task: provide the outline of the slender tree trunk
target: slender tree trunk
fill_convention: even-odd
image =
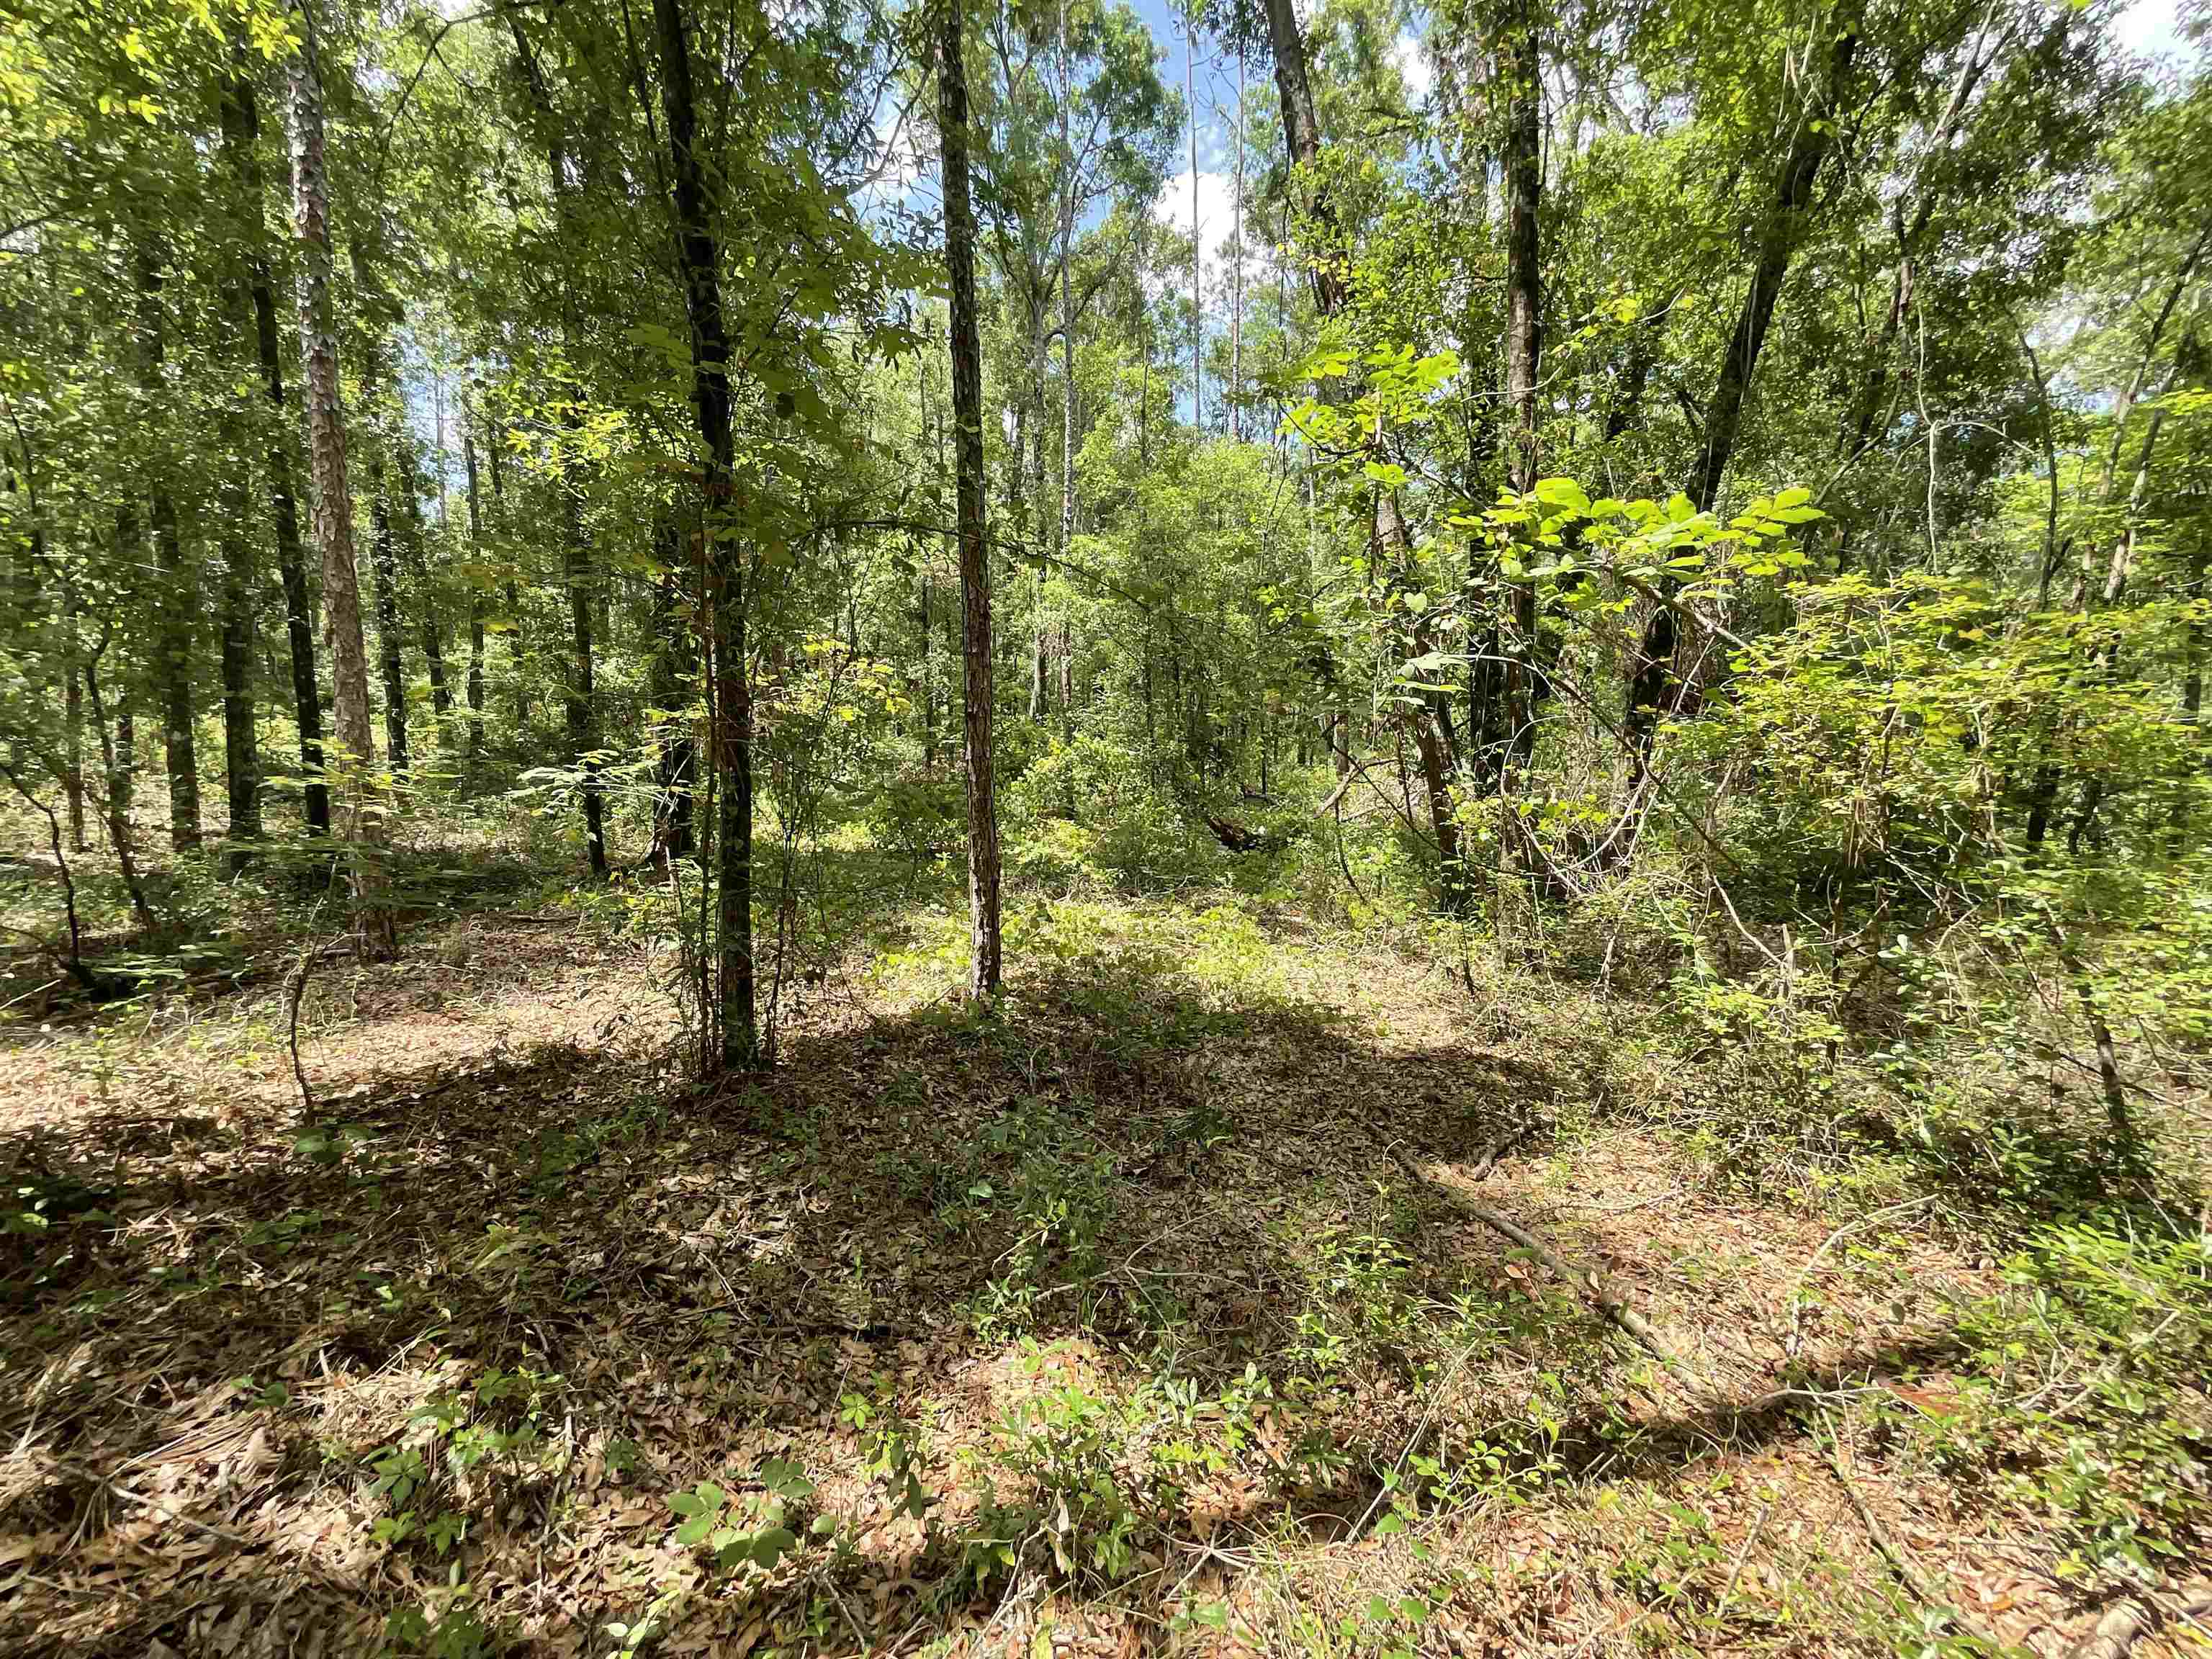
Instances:
[[[511,671],[514,679],[514,726],[518,741],[527,746],[532,708],[530,659],[524,607],[512,555],[508,550],[502,594],[507,619]],[[504,434],[496,420],[488,424],[486,453],[491,492],[491,519],[495,527],[503,528],[507,521],[503,462]]]
[[[1507,321],[1505,338],[1507,392],[1516,424],[1511,466],[1514,488],[1523,492],[1534,489],[1539,471],[1538,392],[1540,352],[1540,215],[1541,190],[1540,109],[1541,94],[1540,46],[1532,4],[1519,0],[1497,70],[1508,98],[1505,168],[1509,202],[1507,224]],[[1533,581],[1522,580],[1510,586],[1514,641],[1506,675],[1508,735],[1499,779],[1503,793],[1515,793],[1534,746],[1538,668],[1536,592]]]
[[[1808,100],[1777,180],[1776,190],[1761,228],[1750,283],[1721,363],[1715,392],[1707,407],[1700,452],[1686,492],[1699,512],[1712,510],[1739,436],[1744,404],[1790,261],[1802,236],[1818,176],[1835,137],[1860,43],[1863,0],[1841,0],[1833,21],[1821,89]],[[1625,729],[1633,739],[1634,775],[1638,781],[1665,704],[1679,636],[1674,612],[1664,605],[1654,605],[1631,663]]]
[[[1203,388],[1202,228],[1200,214],[1199,156],[1194,75],[1198,13],[1194,4],[1188,9],[1184,20],[1186,33],[1186,100],[1188,106],[1189,154],[1192,180],[1193,233],[1192,276],[1193,429],[1202,435],[1204,430]]]
[[[684,621],[683,572],[686,564],[682,535],[673,517],[665,517],[655,527],[654,538],[660,571],[653,588],[651,698],[657,717],[653,838],[648,860],[665,872],[672,861],[690,856],[694,851],[693,793],[697,772],[691,712],[694,698],[688,665],[698,661],[698,652]]]
[[[1708,405],[1700,455],[1686,491],[1699,511],[1711,510],[1717,501],[1740,430],[1743,407],[1790,264],[1802,239],[1819,173],[1832,145],[1860,42],[1862,0],[1843,0],[1834,22],[1822,91],[1804,108],[1759,234],[1757,261]]]
[[[228,472],[219,540],[222,566],[222,663],[228,855],[233,872],[243,868],[262,836],[261,780],[252,679],[257,569],[246,526],[250,523],[251,466],[244,411],[227,402],[217,421]],[[239,108],[235,78],[226,90],[222,115],[224,159],[234,182],[230,216],[240,250],[254,249],[260,202],[246,149],[252,142],[252,118]],[[228,285],[235,295],[237,331],[233,355],[243,363],[251,360],[256,328],[250,262],[234,270]]]
[[[672,161],[672,204],[691,336],[694,404],[708,457],[702,518],[713,675],[711,686],[719,804],[715,851],[718,866],[718,1064],[723,1071],[748,1071],[759,1062],[752,938],[752,714],[746,641],[747,572],[728,531],[735,516],[729,358],[707,172],[697,153],[692,69],[680,0],[653,0],[662,63],[662,99]]]
[[[963,45],[962,0],[934,0],[938,7],[939,113],[950,289],[949,349],[956,441],[956,477],[963,615],[964,747],[968,814],[968,854],[971,948],[970,995],[994,996],[1000,983],[1000,854],[994,785],[992,663],[989,574],[986,535],[981,367],[974,252],[975,228],[969,179],[969,112]]]
[[[106,826],[137,923],[143,933],[153,933],[159,927],[137,868],[131,818],[136,771],[135,720],[126,702],[116,712],[112,738],[108,711],[99,685],[97,651],[82,664],[84,690],[90,704],[101,748],[106,787]],[[118,542],[129,557],[136,551],[137,527],[129,513],[118,514]]]
[[[1244,261],[1243,243],[1245,178],[1245,125],[1246,63],[1243,40],[1240,35],[1237,44],[1237,94],[1232,195],[1232,252],[1230,329],[1231,358],[1231,384],[1227,397],[1231,437],[1241,443],[1243,438],[1241,402],[1243,391],[1243,283]]]
[[[406,579],[414,586],[419,635],[432,694],[434,716],[439,720],[451,714],[453,705],[444,659],[444,626],[428,568],[426,538],[411,434],[404,434],[398,452],[398,469],[402,500]]]
[[[485,630],[480,571],[483,562],[483,532],[478,466],[474,442],[472,416],[465,395],[462,410],[464,466],[471,560],[479,570],[471,580],[469,607],[470,651],[465,693],[469,713],[468,758],[472,768],[481,763],[484,740],[485,675]]]
[[[1265,0],[1265,11],[1287,147],[1291,162],[1304,172],[1292,190],[1322,234],[1323,243],[1311,265],[1310,276],[1317,308],[1324,318],[1334,316],[1344,302],[1345,290],[1333,243],[1335,227],[1333,208],[1314,170],[1320,158],[1321,139],[1316,106],[1308,72],[1305,51],[1293,0]]]
[[[563,573],[570,605],[573,653],[565,701],[566,720],[570,744],[582,770],[581,803],[586,829],[588,867],[593,878],[604,881],[609,873],[605,837],[605,790],[600,765],[592,754],[598,744],[595,705],[592,581],[588,544],[583,529],[580,502],[563,479],[563,498],[567,532]]]
[[[294,712],[300,740],[305,824],[311,834],[326,834],[330,827],[330,800],[324,769],[322,708],[317,678],[312,608],[296,501],[292,433],[285,412],[280,337],[268,255],[264,185],[258,156],[259,123],[255,85],[242,42],[233,42],[234,73],[223,108],[224,147],[234,172],[245,265],[246,301],[262,387],[268,405],[264,464],[272,516],[280,583],[284,599]]]
[[[162,710],[164,750],[169,786],[173,846],[179,852],[193,850],[201,844],[192,659],[198,605],[193,574],[185,560],[175,504],[167,483],[171,459],[163,453],[151,467],[148,494],[159,585],[155,609],[158,629],[154,667]],[[136,250],[141,383],[151,418],[161,421],[170,398],[164,382],[166,325],[159,259],[151,244],[141,243]]]
[[[318,29],[310,0],[299,0],[294,8],[304,40],[291,64],[292,162],[300,269],[298,311],[303,362],[315,539],[321,554],[325,629],[333,660],[335,761],[343,776],[338,833],[356,848],[351,871],[358,927],[366,953],[390,955],[397,945],[379,860],[383,833],[370,724],[366,652],[361,620],[337,342],[329,294],[331,258]]]
[[[82,854],[87,850],[82,749],[83,713],[82,685],[79,671],[81,656],[81,603],[73,581],[64,588],[63,616],[63,651],[64,671],[64,781],[72,852]]]
[[[398,586],[398,565],[391,507],[382,458],[372,441],[368,467],[372,519],[371,563],[374,581],[374,601],[383,694],[387,764],[396,785],[404,788],[411,771]]]
[[[567,457],[561,478],[564,530],[563,581],[568,594],[571,624],[571,655],[564,692],[564,710],[570,744],[582,775],[580,801],[585,823],[588,867],[594,879],[605,880],[609,872],[605,840],[605,786],[594,752],[598,744],[594,696],[593,579],[589,542],[585,530],[576,460]],[[543,124],[556,216],[565,232],[574,227],[576,189],[569,180],[569,155],[550,88],[517,15],[510,15],[509,22],[525,82]],[[572,363],[577,357],[583,331],[571,286],[563,285],[562,334]],[[562,420],[572,440],[580,437],[582,415],[572,399]],[[684,42],[679,0],[676,40]]]
[[[921,716],[925,771],[933,771],[937,762],[936,698],[933,653],[933,601],[929,575],[925,568],[920,574],[918,603],[921,678],[918,700]]]
[[[1906,198],[1899,198],[1892,209],[1899,252],[1890,297],[1878,335],[1869,351],[1867,368],[1839,452],[1839,459],[1847,462],[1869,445],[1887,384],[1891,359],[1902,322],[1911,306],[1917,257],[1934,212],[1937,196],[1922,179],[1916,179],[1908,195],[1916,198],[1909,224],[1905,216]],[[1948,149],[1965,116],[1973,88],[1994,60],[1995,52],[1985,57],[1982,51],[1994,6],[1966,52],[1943,112],[1929,137],[1924,154],[1931,158]],[[2055,25],[2063,30],[2067,20],[2062,12]]]
[[[1071,549],[1076,519],[1076,458],[1079,408],[1073,335],[1075,315],[1072,295],[1071,263],[1075,210],[1070,120],[1073,89],[1067,42],[1067,0],[1060,0],[1058,9],[1059,46],[1063,94],[1060,103],[1060,142],[1069,173],[1063,182],[1059,206],[1059,280],[1063,376],[1061,484],[1056,551],[1065,559]]]
[[[1138,441],[1140,467],[1150,468],[1150,374],[1152,360],[1152,313],[1144,285],[1147,271],[1147,240],[1148,215],[1139,215],[1134,229],[1135,268],[1132,283],[1134,309],[1133,330],[1139,356],[1139,416]]]
[[[2050,609],[2050,592],[2061,557],[2057,535],[2060,501],[2060,483],[2055,441],[2055,429],[2047,384],[2033,349],[2023,328],[2017,334],[2038,398],[2041,415],[2042,446],[2048,483],[2045,520],[2039,569],[2037,611]]]
[[[244,867],[262,836],[261,782],[252,686],[255,571],[241,501],[237,515],[228,519],[222,542],[223,577],[222,659],[229,854],[233,871]]]
[[[2153,319],[2142,356],[2128,386],[2123,389],[2112,411],[2112,436],[2106,453],[2099,499],[2109,500],[2112,492],[2129,417],[2154,364],[2163,334],[2202,259],[2212,245],[2212,219],[2208,219],[2178,269],[2160,308]]]
[[[2102,593],[2103,607],[2108,610],[2118,605],[2131,573],[2149,483],[2151,465],[2168,410],[2162,404],[2154,410],[2142,445],[2121,534],[2116,538]],[[2083,780],[2069,839],[2069,853],[2078,854],[2082,839],[2096,835],[2097,819],[2105,791],[2104,775],[2094,773]],[[2102,674],[2108,681],[2118,680],[2119,672],[2118,646],[2115,642],[2103,652]]]

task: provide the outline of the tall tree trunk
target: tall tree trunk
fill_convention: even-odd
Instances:
[[[511,550],[506,562],[503,596],[508,626],[510,667],[514,681],[514,725],[517,739],[527,746],[532,708],[530,659],[525,612]],[[495,419],[488,423],[486,453],[492,500],[491,520],[502,532],[507,521],[503,462],[504,433]]]
[[[918,699],[921,719],[925,771],[933,771],[937,760],[936,697],[933,655],[933,609],[931,585],[926,568],[919,575],[918,611],[921,675]]]
[[[1540,55],[1533,5],[1518,0],[1497,70],[1508,98],[1505,167],[1508,207],[1505,348],[1507,392],[1516,425],[1510,469],[1516,490],[1533,491],[1538,475],[1538,387],[1540,351],[1540,222],[1541,179],[1540,144]],[[1506,675],[1508,735],[1499,779],[1502,793],[1514,793],[1534,746],[1538,615],[1534,582],[1522,580],[1510,586],[1514,641]]]
[[[593,580],[589,543],[585,529],[576,459],[565,454],[561,479],[564,532],[563,580],[568,594],[571,623],[571,657],[564,691],[564,710],[570,744],[582,775],[580,803],[585,823],[588,867],[593,878],[604,880],[609,872],[605,839],[605,787],[599,762],[593,756],[597,744],[594,695]],[[520,68],[543,125],[556,217],[565,234],[574,229],[576,218],[575,188],[569,179],[569,155],[548,83],[517,15],[509,15]],[[572,284],[562,286],[562,335],[570,364],[580,361],[582,330]],[[582,414],[574,398],[568,403],[562,420],[572,442],[581,439]],[[684,43],[679,0],[675,39]]]
[[[1748,287],[1719,368],[1715,392],[1706,410],[1700,452],[1686,492],[1700,513],[1713,508],[1740,433],[1743,407],[1790,261],[1802,239],[1819,173],[1832,146],[1860,42],[1863,0],[1842,0],[1835,15],[1822,84],[1802,109],[1759,235],[1758,252]],[[1625,729],[1632,738],[1634,774],[1638,781],[1667,699],[1679,635],[1674,611],[1665,605],[1653,605],[1638,650],[1631,659]]]
[[[451,714],[453,704],[445,665],[443,621],[431,579],[411,433],[404,433],[398,452],[398,471],[401,491],[407,580],[414,586],[419,635],[432,694],[434,716],[441,719]]]
[[[981,366],[975,270],[975,226],[969,179],[969,111],[963,50],[963,0],[935,0],[938,9],[939,113],[950,289],[949,350],[956,434],[956,492],[963,611],[963,693],[971,960],[969,989],[976,998],[995,995],[1001,977],[1000,866],[994,785],[992,653],[989,574],[986,535]]]
[[[2131,572],[2149,483],[2152,463],[2168,410],[2162,404],[2154,410],[2143,439],[2127,506],[2124,528],[2115,541],[2102,593],[2103,607],[2108,610],[2118,605]],[[2069,832],[2069,853],[2078,854],[2082,839],[2096,835],[2097,817],[2106,788],[2103,775],[2094,773],[2082,781],[2074,820]],[[2103,651],[2102,673],[2108,681],[2117,681],[2119,672],[2118,645],[2116,641]]]
[[[371,562],[374,581],[374,601],[383,692],[387,765],[396,784],[404,788],[411,772],[398,591],[398,574],[395,538],[383,461],[372,437],[368,469],[372,523]],[[370,392],[364,376],[364,399]]]
[[[82,749],[83,697],[79,666],[81,659],[81,603],[74,581],[64,587],[63,617],[63,658],[65,675],[64,696],[64,782],[70,832],[71,851],[81,854],[87,850]]]
[[[192,659],[198,605],[194,576],[185,560],[174,501],[167,483],[171,459],[163,453],[149,470],[149,496],[159,588],[155,608],[157,623],[154,673],[161,704],[165,760],[169,786],[172,844],[179,852],[195,849],[201,844]],[[152,244],[141,242],[136,249],[141,386],[148,402],[148,418],[160,422],[170,399],[164,380],[166,326],[159,259]]]
[[[126,700],[116,711],[112,734],[98,676],[99,650],[93,652],[82,664],[83,684],[100,743],[105,781],[106,825],[137,923],[143,933],[154,933],[158,926],[137,868],[131,818],[136,771],[135,722]],[[118,541],[126,563],[137,558],[138,533],[134,516],[126,508],[117,514]]]
[[[732,538],[733,446],[726,337],[706,171],[697,153],[691,62],[680,0],[653,0],[662,63],[662,98],[673,167],[672,201],[692,348],[694,404],[708,458],[702,517],[711,650],[715,768],[720,775],[717,826],[719,1067],[726,1071],[750,1070],[759,1060],[752,940],[752,714],[746,644],[747,571]]]
[[[2050,592],[2062,556],[2057,535],[2061,488],[2055,441],[2055,428],[2047,382],[2023,327],[2017,333],[2037,395],[2041,416],[2042,447],[2047,477],[2046,512],[2039,568],[2037,611],[2050,609]]]
[[[484,743],[485,671],[485,632],[481,574],[483,547],[483,526],[480,497],[479,473],[474,442],[472,416],[465,396],[462,411],[464,468],[471,562],[478,568],[471,579],[469,606],[470,652],[465,693],[469,713],[468,757],[471,766],[480,763]]]
[[[1698,511],[1711,510],[1715,504],[1740,432],[1743,407],[1790,264],[1801,240],[1820,170],[1833,143],[1860,41],[1862,0],[1843,0],[1835,20],[1821,91],[1804,107],[1759,234],[1756,262],[1706,412],[1700,455],[1686,490]]]
[[[1240,443],[1243,438],[1241,398],[1243,389],[1243,270],[1244,258],[1243,242],[1245,177],[1245,49],[1241,33],[1237,43],[1237,94],[1232,194],[1232,252],[1230,331],[1231,356],[1230,386],[1227,397],[1231,437]]]
[[[1317,308],[1324,319],[1334,316],[1344,302],[1345,290],[1333,245],[1335,225],[1332,205],[1313,170],[1320,157],[1321,140],[1316,106],[1308,72],[1306,54],[1293,0],[1265,0],[1265,11],[1289,157],[1304,173],[1294,190],[1302,192],[1302,204],[1322,233],[1324,243],[1311,263],[1310,277]]]
[[[370,724],[367,659],[360,611],[337,340],[329,295],[331,258],[318,30],[311,0],[297,0],[294,9],[304,39],[290,66],[292,167],[300,267],[298,303],[313,495],[312,523],[321,556],[325,629],[333,663],[335,760],[342,776],[338,832],[355,849],[351,872],[358,932],[367,953],[389,955],[396,949],[396,935],[379,860],[383,833]]]
[[[2212,219],[2209,219],[2183,258],[2148,335],[2142,357],[2127,386],[2123,389],[2112,411],[2112,434],[2105,462],[2100,491],[2100,501],[2108,501],[2112,495],[2128,419],[2154,364],[2164,332],[2203,258],[2212,246]]]
[[[240,868],[262,836],[261,775],[252,677],[258,574],[248,535],[251,465],[243,412],[227,408],[221,422],[222,443],[235,495],[222,514],[221,547],[224,580],[222,611],[222,672],[223,691],[226,783],[232,868]],[[243,66],[243,44],[233,42],[234,78],[226,87],[222,112],[224,160],[233,182],[230,216],[236,235],[234,257],[241,260],[228,284],[235,295],[237,334],[234,355],[240,359],[259,356],[254,282],[260,248],[261,200],[258,167],[252,152],[258,130],[251,81]],[[289,489],[288,479],[271,487]]]
[[[683,538],[672,516],[656,526],[655,539],[661,570],[653,586],[651,702],[659,715],[654,735],[657,750],[653,836],[649,860],[665,871],[673,860],[689,857],[694,851],[693,799],[697,763],[690,711],[694,700],[687,665],[696,663],[698,653],[684,622],[683,573],[685,566]]]
[[[582,772],[581,805],[585,822],[588,868],[594,879],[605,880],[609,868],[605,837],[605,789],[599,762],[593,757],[598,742],[595,707],[592,580],[588,542],[583,530],[581,504],[565,478],[562,481],[567,533],[564,549],[564,577],[571,611],[572,659],[564,702],[568,737]]]
[[[241,501],[237,514],[228,520],[221,547],[223,567],[222,659],[229,854],[233,871],[244,867],[262,836],[261,783],[252,678],[254,642],[254,568]]]
[[[1186,35],[1186,95],[1192,192],[1193,227],[1192,279],[1193,429],[1200,434],[1204,432],[1203,390],[1202,228],[1200,214],[1200,186],[1198,137],[1194,76],[1198,9],[1194,3],[1188,9],[1184,21]]]
[[[1061,483],[1056,551],[1065,559],[1071,549],[1076,519],[1076,456],[1079,405],[1073,334],[1076,319],[1072,295],[1072,248],[1075,216],[1075,186],[1070,123],[1073,88],[1067,41],[1067,0],[1060,0],[1058,10],[1059,46],[1063,94],[1060,103],[1060,143],[1068,175],[1063,181],[1059,206],[1059,280],[1063,377]]]

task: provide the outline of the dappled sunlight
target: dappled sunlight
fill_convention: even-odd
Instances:
[[[12,1167],[103,1172],[22,1261],[10,1320],[40,1358],[8,1473],[9,1548],[33,1561],[70,1545],[71,1599],[40,1618],[93,1649],[173,1619],[215,1640],[195,1597],[332,1597],[365,1641],[465,1562],[471,1612],[550,1652],[588,1649],[592,1624],[656,1619],[675,1640],[738,1643],[818,1615],[843,1629],[988,1632],[1009,1589],[1098,1631],[1133,1615],[1188,1622],[1218,1604],[1254,1627],[1381,1595],[1393,1621],[1569,1630],[1614,1604],[1632,1626],[1652,1584],[1702,1582],[1735,1502],[1698,1504],[1700,1534],[1681,1533],[1690,1470],[1717,1492],[1818,1490],[1826,1465],[1798,1444],[1808,1401],[1947,1401],[1964,1362],[1954,1312],[1996,1281],[1927,1231],[1876,1230],[1825,1254],[1817,1214],[1731,1195],[1657,1127],[1608,1115],[1606,1045],[1571,998],[1504,1044],[1487,1039],[1482,1006],[1414,958],[1272,933],[1250,908],[1152,909],[1090,902],[1026,908],[1024,963],[996,1012],[932,994],[926,962],[896,967],[875,1012],[793,1032],[787,1066],[759,1085],[698,1097],[670,1081],[651,1042],[600,1041],[620,975],[578,997],[549,966],[529,1049],[508,1042],[510,992],[464,1005],[453,1047],[416,1072],[392,1068],[392,1011],[330,1007],[308,1051],[327,1106],[312,1134],[282,1089],[236,1087],[269,1027],[251,995],[201,1006],[196,1043],[145,1055],[204,1115],[93,1105],[10,1132]],[[1680,1363],[1656,1364],[1535,1261],[1460,1212],[1452,1195],[1473,1169],[1484,1194],[1641,1308]],[[771,1563],[717,1570],[675,1536],[699,1481],[721,1494],[708,1528]],[[1523,1586],[1572,1562],[1588,1577],[1570,1602],[1474,1595],[1477,1582]],[[1804,1561],[1748,1586],[1761,1601],[1807,1595]],[[157,1588],[148,1602],[99,1591],[106,1562]],[[91,1028],[48,1038],[64,1068],[100,1042]],[[1810,1548],[1798,1497],[1772,1548]],[[1534,1142],[1487,1168],[1484,1151],[1517,1129]],[[484,921],[451,924],[483,961]],[[760,1469],[805,1472],[780,1498]],[[1554,1516],[1534,1545],[1527,1504]]]

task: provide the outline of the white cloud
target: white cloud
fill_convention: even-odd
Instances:
[[[870,179],[859,194],[866,209],[895,207],[908,201],[922,179],[931,172],[932,158],[924,154],[911,107],[903,107],[888,89],[879,100],[874,113],[874,155],[870,163]]]
[[[1223,251],[1231,239],[1235,227],[1235,182],[1231,174],[1202,170],[1198,174],[1195,209],[1204,253],[1206,281],[1212,288],[1227,270]],[[1187,237],[1192,234],[1194,209],[1193,173],[1186,167],[1170,179],[1152,208],[1152,218]]]
[[[1404,80],[1412,102],[1418,106],[1427,100],[1434,85],[1433,65],[1423,42],[1410,30],[1398,36],[1389,55],[1391,62],[1396,66]]]
[[[2178,0],[2132,0],[2118,15],[2114,21],[2114,33],[2120,45],[2130,52],[2154,58],[2179,59],[2186,56],[2186,48],[2180,33]]]

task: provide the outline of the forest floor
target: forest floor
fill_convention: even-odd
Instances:
[[[538,907],[525,879],[413,921],[398,963],[319,966],[304,997],[301,1055],[319,1110],[307,1123],[285,1040],[287,946],[116,1009],[64,1011],[0,1035],[0,1169],[46,1212],[0,1243],[0,1650],[29,1655],[1069,1653],[1842,1654],[2077,1651],[2100,1621],[2175,1610],[2209,1585],[2203,1564],[2160,1563],[2161,1594],[2125,1602],[2069,1576],[2065,1517],[1990,1474],[1985,1398],[2009,1282],[1984,1239],[1992,1189],[1897,1142],[1837,1136],[1742,1179],[1744,1125],[1714,1113],[1674,1049],[1585,987],[1468,971],[1224,896],[1145,905],[1024,901],[1013,909],[1008,997],[988,1016],[951,1000],[959,935],[947,909],[918,908],[817,991],[765,1081],[699,1094],[678,1080],[665,956],[576,911]],[[1473,1200],[1532,1233],[1642,1316],[1668,1364],[1468,1207]],[[2012,1355],[2069,1390],[2094,1376],[2081,1353]],[[2185,1615],[2144,1636],[2136,1655],[2208,1651]]]

